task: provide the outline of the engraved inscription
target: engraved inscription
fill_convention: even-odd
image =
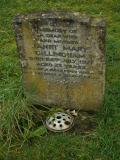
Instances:
[[[29,24],[32,29],[32,33],[34,41],[35,55],[28,58],[30,64],[30,61],[35,63],[36,64],[34,68],[33,67],[31,71],[29,67],[29,72],[35,72],[34,73],[34,75],[41,75],[46,79],[52,80],[71,81],[80,81],[80,79],[91,78],[92,78],[94,72],[89,68],[92,63],[93,63],[90,55],[90,49],[89,47],[85,47],[81,42],[81,37],[79,31],[76,24],[74,23],[70,25],[66,25],[66,22],[61,22],[61,27],[59,24],[54,26],[54,18],[53,20],[53,24],[52,22],[48,25],[47,26],[45,22],[41,24],[41,21],[37,23],[33,23],[33,22],[29,23]]]

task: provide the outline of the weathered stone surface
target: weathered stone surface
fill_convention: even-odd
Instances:
[[[92,18],[81,15],[77,13],[51,12],[46,12],[42,13],[23,15],[16,16],[14,22],[14,26],[16,33],[18,49],[20,54],[20,58],[23,70],[23,78],[25,89],[28,93],[33,91],[31,99],[35,103],[50,105],[55,105],[68,108],[72,108],[88,110],[97,110],[101,106],[103,99],[104,94],[105,72],[105,62],[104,58],[105,46],[105,22],[101,19]]]

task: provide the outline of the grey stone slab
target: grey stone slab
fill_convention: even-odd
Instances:
[[[55,105],[66,108],[72,108],[88,110],[97,110],[102,104],[104,95],[105,81],[105,35],[106,27],[104,19],[94,18],[88,17],[77,12],[43,12],[41,13],[36,13],[32,14],[20,15],[16,16],[14,20],[14,26],[16,34],[17,44],[20,56],[20,60],[22,65],[24,86],[26,92],[31,93],[31,102],[48,105]]]

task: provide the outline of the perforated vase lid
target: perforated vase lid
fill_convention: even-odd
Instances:
[[[66,131],[70,129],[72,127],[74,118],[73,119],[72,115],[66,113],[60,112],[56,112],[58,113],[55,113],[51,116],[46,119],[46,127],[50,130],[55,132],[59,132]]]

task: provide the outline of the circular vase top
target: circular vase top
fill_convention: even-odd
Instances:
[[[55,113],[51,116],[46,119],[46,125],[49,130],[56,132],[60,132],[69,130],[72,126],[73,122],[73,118],[72,115],[66,113],[60,112],[56,112],[58,113]]]

